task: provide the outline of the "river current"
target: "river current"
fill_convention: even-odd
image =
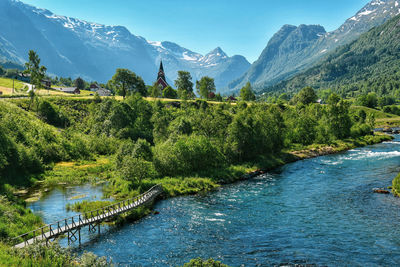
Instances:
[[[223,187],[209,194],[175,198],[158,202],[154,208],[159,214],[149,216],[139,221],[116,228],[102,228],[102,235],[83,238],[86,242],[77,251],[90,251],[100,256],[111,257],[114,264],[142,266],[177,266],[197,257],[216,259],[233,266],[269,266],[287,263],[294,264],[311,264],[333,266],[394,266],[400,264],[400,199],[389,195],[373,194],[372,188],[390,186],[392,180],[400,170],[400,137],[396,136],[395,140],[377,145],[354,149],[346,152],[292,163],[257,178]],[[66,200],[65,192],[57,191],[32,204],[31,208],[43,216],[47,223],[57,219],[65,217],[68,213],[64,210]]]

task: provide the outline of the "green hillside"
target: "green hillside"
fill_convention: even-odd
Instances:
[[[357,40],[347,45],[342,46],[313,67],[302,73],[288,80],[262,90],[267,95],[278,95],[284,92],[291,94],[298,91],[305,86],[311,86],[317,89],[332,89],[338,92],[343,96],[348,97],[354,97],[361,93],[376,92],[378,96],[387,95],[400,96],[400,44],[399,40],[400,36],[400,16],[397,16],[383,25],[376,27],[364,34]]]

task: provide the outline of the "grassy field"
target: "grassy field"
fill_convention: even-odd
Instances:
[[[12,94],[13,82],[13,80],[8,78],[0,78],[0,90],[3,94],[4,95],[8,95]],[[25,85],[21,82],[16,80],[14,80],[14,84],[15,92],[20,92],[24,89]]]
[[[81,184],[89,182],[93,183],[106,180],[106,179],[110,178],[112,171],[112,165],[109,158],[104,157],[100,157],[95,160],[91,161],[67,162],[60,162],[54,165],[53,169],[45,172],[43,179],[40,183],[44,186],[51,186],[69,184],[67,185],[76,184]]]
[[[391,127],[396,126],[400,126],[400,116],[394,115],[395,114],[386,113],[380,110],[372,109],[367,107],[357,106],[351,106],[351,109],[356,111],[360,110],[364,110],[367,114],[371,114],[371,113],[375,115],[375,127],[380,128],[387,126]]]

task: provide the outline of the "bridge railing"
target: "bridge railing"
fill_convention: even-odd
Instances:
[[[92,211],[86,212],[48,224],[42,227],[15,237],[11,239],[11,243],[15,245],[23,242],[27,245],[28,240],[33,239],[36,241],[40,239],[45,240],[65,233],[72,229],[86,225],[91,223],[100,222],[108,218],[129,210],[131,205],[139,206],[146,203],[149,199],[162,192],[162,186],[159,184],[152,187],[144,193],[135,197],[112,204]]]

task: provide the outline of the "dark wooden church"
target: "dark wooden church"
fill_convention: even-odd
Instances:
[[[160,63],[160,67],[158,73],[158,75],[156,83],[163,91],[168,85],[168,83],[166,81],[165,75],[163,67],[162,60]]]

